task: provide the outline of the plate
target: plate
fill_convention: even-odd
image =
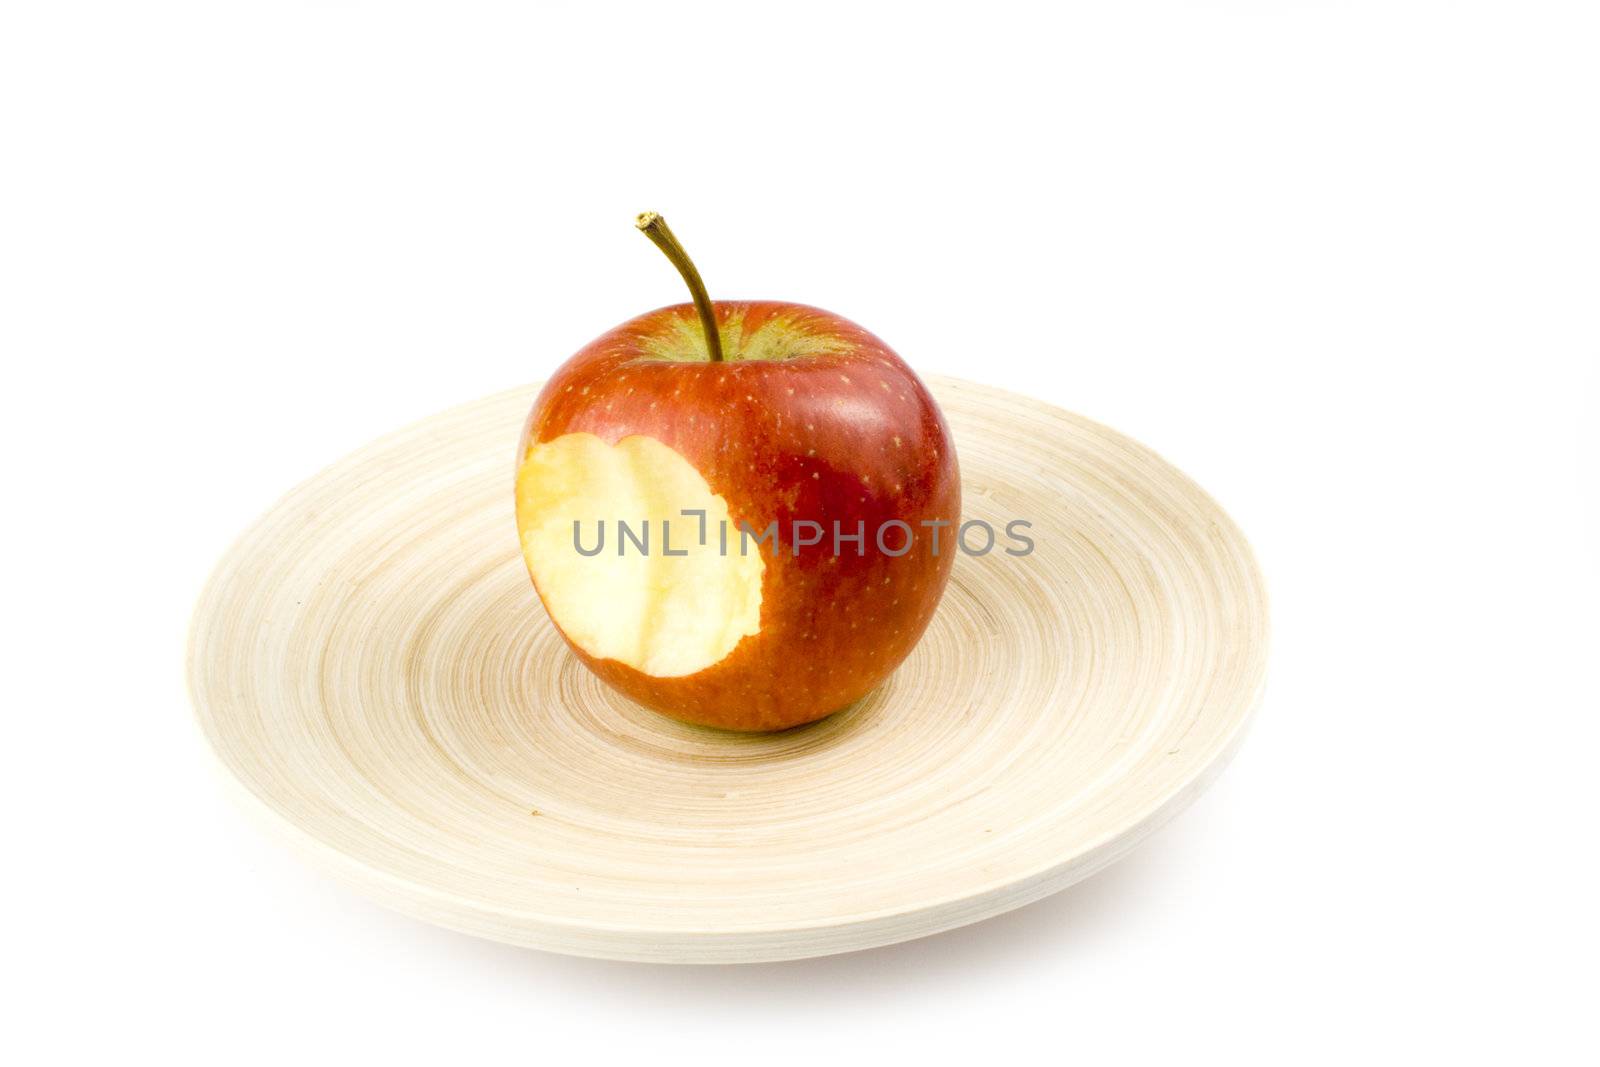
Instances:
[[[1148,449],[1098,424],[1025,397],[957,380],[930,381],[953,429],[962,468],[965,519],[1031,521],[1032,554],[959,554],[939,611],[913,655],[869,697],[821,722],[770,736],[733,734],[671,722],[604,688],[567,650],[542,611],[520,560],[511,504],[514,444],[537,389],[520,388],[442,413],[369,445],[289,493],[230,549],[203,593],[192,626],[188,672],[197,719],[244,805],[309,860],[380,903],[436,924],[498,941],[584,956],[671,962],[769,961],[857,950],[939,932],[1027,904],[1111,864],[1199,794],[1233,753],[1262,690],[1268,630],[1263,582],[1242,534],[1204,491]]]

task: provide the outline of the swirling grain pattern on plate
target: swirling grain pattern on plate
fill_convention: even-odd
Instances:
[[[864,701],[820,723],[775,735],[733,735],[680,724],[639,708],[601,686],[567,651],[538,604],[518,553],[511,494],[513,446],[535,389],[519,389],[445,412],[371,444],[292,491],[234,545],[204,591],[191,632],[189,680],[201,727],[249,808],[317,864],[385,905],[448,927],[497,940],[579,955],[679,962],[776,960],[859,949],[947,930],[1036,900],[1109,864],[1191,800],[1227,761],[1260,694],[1265,669],[1266,611],[1262,582],[1244,538],[1209,496],[1149,450],[1099,425],[1024,397],[959,381],[931,382],[957,437],[967,519],[1032,521],[1032,555],[959,556],[941,610],[910,660]]]

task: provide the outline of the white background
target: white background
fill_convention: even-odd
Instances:
[[[1390,1062],[1433,1056],[1595,1063],[1597,729],[1597,373],[1600,351],[1600,31],[1592,4],[1124,2],[1064,12],[998,4],[566,7],[234,1],[190,4],[7,3],[0,21],[0,350],[4,361],[6,973],[6,1045],[109,1063],[147,1049],[175,1062],[356,1062],[597,1061],[783,1061]],[[1025,911],[915,944],[789,966],[677,969],[567,959],[478,942],[381,911],[297,864],[228,805],[186,708],[183,631],[203,577],[233,536],[289,486],[374,436],[451,404],[542,377],[592,336],[642,310],[682,299],[677,278],[630,221],[645,207],[666,212],[718,296],[800,299],[862,321],[920,369],[1021,389],[1133,433],[1198,478],[1253,538],[1274,599],[1268,702],[1236,763],[1195,807],[1114,869]]]

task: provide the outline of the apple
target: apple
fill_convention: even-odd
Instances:
[[[650,709],[687,722],[741,731],[771,731],[815,721],[849,705],[878,685],[912,650],[935,611],[949,575],[960,508],[959,471],[948,427],[933,397],[909,366],[877,337],[842,317],[809,306],[773,301],[710,301],[694,267],[660,216],[647,212],[637,222],[679,268],[695,301],[648,312],[597,338],[561,366],[537,396],[517,453],[516,520],[526,566],[547,614],[575,654],[605,682]]]

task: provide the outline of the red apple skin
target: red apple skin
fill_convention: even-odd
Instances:
[[[932,396],[910,367],[876,336],[847,320],[820,309],[779,302],[715,301],[714,308],[725,345],[735,318],[746,337],[774,319],[806,335],[830,338],[833,351],[774,360],[658,358],[660,339],[690,329],[704,345],[693,304],[674,305],[641,315],[596,339],[564,364],[541,391],[526,424],[517,455],[519,468],[533,445],[570,433],[592,433],[611,445],[634,433],[653,436],[686,458],[730,507],[729,552],[738,551],[740,521],[759,532],[775,519],[784,545],[775,559],[768,544],[749,546],[765,558],[759,632],[745,637],[725,658],[695,674],[661,678],[568,645],[600,678],[639,703],[681,721],[739,731],[774,731],[817,720],[854,703],[882,681],[911,652],[935,611],[950,574],[960,513],[960,475],[947,424]],[[897,558],[880,552],[873,537],[881,525],[898,518],[913,530],[912,549]],[[822,541],[793,555],[791,523],[817,521],[825,530]],[[835,556],[831,536],[835,520],[846,534],[864,522],[866,542],[863,556],[847,541]],[[926,521],[945,521],[935,553]],[[904,531],[894,527],[884,534],[888,548],[899,549]]]

